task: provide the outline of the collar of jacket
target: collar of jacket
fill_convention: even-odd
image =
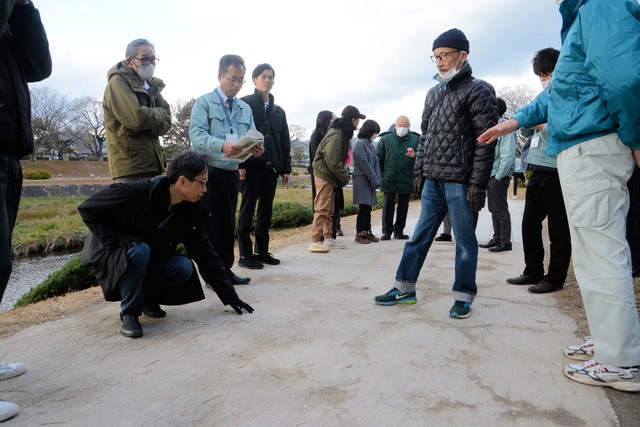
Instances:
[[[259,97],[260,101],[261,101],[262,105],[264,105],[264,101],[262,97],[262,93],[256,88],[255,90],[254,88],[254,96]],[[274,96],[270,93],[268,94],[269,102],[268,108],[272,108],[274,105]]]
[[[452,79],[447,82],[443,82],[439,74],[434,75],[434,79],[440,83],[453,89],[457,87],[460,83],[468,79],[472,74],[472,69],[468,61],[465,61],[460,70]]]
[[[563,43],[570,28],[577,17],[579,12],[582,7],[589,0],[565,0],[559,5],[559,10],[562,17],[563,22],[561,32],[561,39],[562,43]]]

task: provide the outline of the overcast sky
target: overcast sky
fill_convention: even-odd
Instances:
[[[561,19],[555,0],[322,0],[318,1],[248,0],[239,2],[204,0],[33,0],[40,12],[47,31],[54,63],[53,76],[38,85],[49,86],[71,99],[87,96],[102,100],[108,69],[124,58],[126,45],[135,38],[146,38],[155,44],[157,57],[161,59],[154,74],[167,83],[163,94],[169,102],[185,101],[212,91],[217,85],[218,61],[223,54],[233,53],[243,57],[247,66],[246,82],[239,96],[252,93],[251,71],[259,63],[269,62],[276,70],[276,82],[272,92],[276,101],[287,113],[288,122],[312,130],[318,112],[327,108],[338,114],[348,104],[354,105],[385,129],[402,113],[410,117],[413,130],[419,132],[423,101],[437,71],[430,58],[433,39],[450,28],[460,28],[470,41],[469,61],[476,76],[493,84],[496,90],[526,84],[537,90],[541,88],[531,69],[531,59],[536,50],[547,47],[559,48]]]

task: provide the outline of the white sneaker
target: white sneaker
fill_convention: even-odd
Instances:
[[[323,244],[329,248],[334,249],[344,249],[345,247],[345,245],[337,242],[335,239],[331,238],[332,239],[325,239]]]
[[[6,363],[0,362],[0,380],[5,380],[22,374],[25,372],[26,368],[24,364],[19,362],[15,363]]]
[[[7,420],[13,417],[18,414],[20,408],[17,404],[0,400],[0,422]]]
[[[571,359],[583,361],[589,360],[594,358],[595,352],[595,346],[590,336],[584,336],[584,343],[580,345],[569,346],[565,348],[563,353],[567,357]]]
[[[569,379],[583,384],[610,387],[621,391],[636,392],[640,391],[640,376],[638,367],[623,368],[610,365],[601,364],[592,359],[581,363],[565,365],[563,372]]]
[[[314,242],[309,245],[308,251],[312,252],[321,253],[326,253],[330,251],[329,247],[324,245],[323,242]]]

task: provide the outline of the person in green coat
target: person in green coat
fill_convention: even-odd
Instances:
[[[410,196],[413,192],[415,152],[417,151],[420,136],[414,132],[410,132],[410,121],[407,116],[401,115],[397,119],[393,127],[393,131],[382,134],[376,149],[382,177],[380,190],[384,193],[382,219],[382,233],[381,240],[389,240],[392,234],[395,239],[409,239],[408,235],[404,234]],[[396,214],[395,210],[396,199],[398,205]],[[394,213],[397,217],[394,223]]]
[[[126,48],[126,59],[121,61],[108,71],[108,83],[104,93],[103,104],[109,167],[112,179],[117,182],[134,182],[161,174],[165,171],[166,164],[159,137],[164,135],[170,130],[172,119],[169,105],[162,96],[161,92],[165,86],[163,81],[153,76],[157,60],[154,45],[144,39],[135,39]]]

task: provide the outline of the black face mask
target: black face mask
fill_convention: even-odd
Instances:
[[[15,4],[15,0],[0,0],[0,36],[4,34],[7,29],[7,24],[13,10]]]

